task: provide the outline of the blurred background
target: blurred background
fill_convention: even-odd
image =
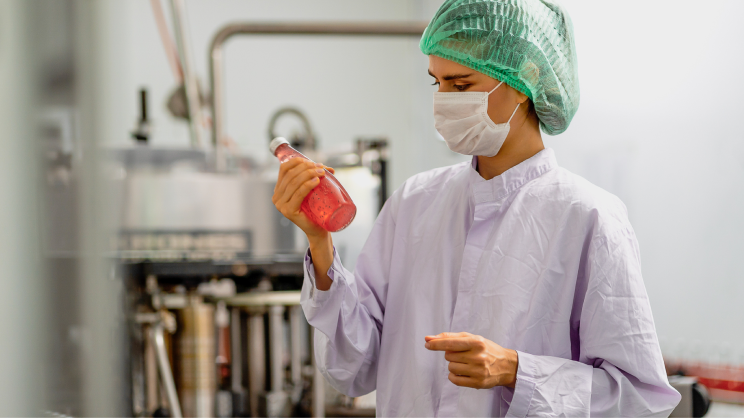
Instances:
[[[0,415],[23,416],[374,416],[374,394],[350,400],[327,386],[312,364],[311,330],[298,307],[305,239],[270,204],[278,164],[267,148],[273,136],[284,136],[310,157],[333,166],[360,210],[353,225],[333,237],[345,265],[351,269],[384,200],[412,174],[466,160],[449,151],[434,129],[428,59],[417,49],[420,34],[443,0],[283,0],[0,0],[0,126],[3,130],[0,158],[0,262],[3,288],[0,294]],[[556,153],[559,164],[620,197],[626,204],[641,247],[644,276],[668,372],[684,396],[678,416],[701,416],[714,399],[707,416],[744,416],[744,396],[744,242],[744,133],[735,124],[743,112],[744,80],[741,76],[744,3],[738,0],[593,2],[586,0],[562,0],[574,23],[582,93],[580,110],[566,133],[543,139]]]

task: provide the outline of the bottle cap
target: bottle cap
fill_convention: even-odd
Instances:
[[[285,138],[281,137],[275,137],[270,143],[270,150],[272,154],[275,154],[276,150],[280,145],[285,144],[289,144],[289,143]]]

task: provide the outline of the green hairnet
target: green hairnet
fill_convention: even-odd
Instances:
[[[528,96],[533,102],[543,131],[550,135],[556,135],[567,129],[579,106],[579,89],[577,65],[572,26],[569,16],[560,6],[548,0],[446,0],[435,15],[426,29],[420,43],[423,54],[433,55],[456,62],[503,82]]]

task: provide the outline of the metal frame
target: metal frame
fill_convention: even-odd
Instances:
[[[224,88],[223,73],[224,55],[223,48],[226,41],[236,35],[315,35],[338,36],[366,36],[399,37],[421,36],[427,25],[425,22],[375,23],[347,23],[238,23],[225,26],[217,33],[212,42],[209,53],[213,119],[212,128],[212,141],[215,148],[215,166],[218,171],[223,171],[226,167],[224,151],[221,145],[221,140],[224,135]]]

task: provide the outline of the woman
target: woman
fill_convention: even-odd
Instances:
[[[314,342],[317,364],[328,381],[341,392],[355,397],[377,389],[377,414],[387,416],[667,416],[681,398],[668,384],[641,273],[637,241],[621,200],[558,166],[552,150],[544,148],[540,131],[553,135],[567,129],[580,101],[571,21],[561,8],[546,0],[447,0],[431,21],[421,41],[421,50],[430,57],[429,72],[439,87],[434,99],[435,125],[453,151],[474,156],[471,162],[429,171],[412,177],[391,196],[380,214],[353,273],[344,269],[333,248],[331,235],[308,221],[299,209],[301,202],[323,174],[322,168],[296,158],[282,165],[274,197],[276,207],[305,232],[310,242],[301,302],[309,323],[317,329]]]

